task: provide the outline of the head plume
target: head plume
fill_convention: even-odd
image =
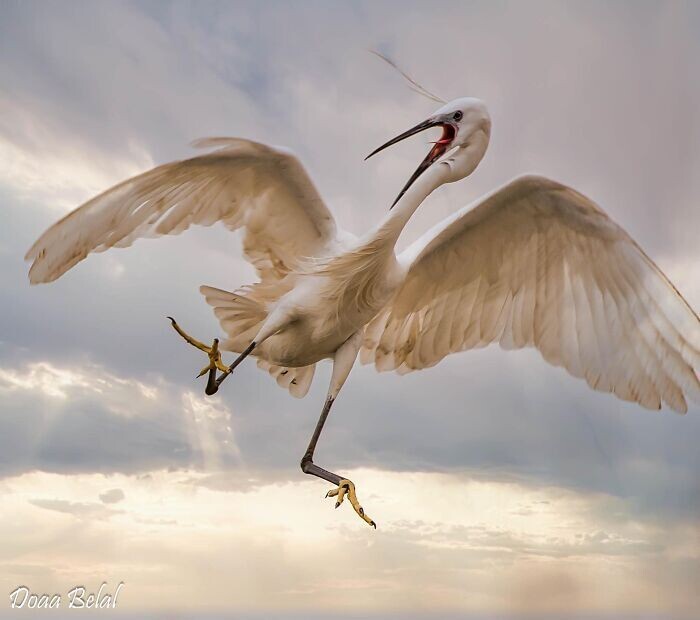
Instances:
[[[410,89],[419,94],[435,102],[445,104],[445,100],[430,92],[412,78],[405,72],[393,61],[384,55],[374,50],[368,50],[373,54],[387,63],[397,71],[408,83]]]

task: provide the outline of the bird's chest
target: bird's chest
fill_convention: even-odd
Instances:
[[[389,264],[356,270],[341,282],[329,282],[326,290],[322,291],[318,298],[321,302],[316,310],[318,335],[336,334],[344,340],[366,325],[390,300],[398,285],[398,281],[393,270],[393,265]]]
[[[289,312],[294,318],[287,327],[271,339],[270,348],[275,349],[274,356],[287,365],[304,365],[332,355],[346,340],[362,328],[384,308],[397,288],[399,282],[392,263],[381,267],[355,269],[342,277],[333,274],[319,277],[315,276],[302,283],[283,303],[289,306]]]

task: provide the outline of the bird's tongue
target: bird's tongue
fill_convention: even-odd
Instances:
[[[392,209],[418,177],[446,152],[455,136],[455,131],[451,124],[442,124],[443,133],[440,139],[435,142],[428,154],[415,171],[390,207]]]
[[[434,143],[434,144],[426,159],[431,162],[433,162],[445,153],[454,138],[455,134],[454,128],[449,123],[441,126],[443,131],[441,138]]]

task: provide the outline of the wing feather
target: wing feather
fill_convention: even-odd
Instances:
[[[290,151],[236,138],[214,138],[198,141],[195,146],[219,149],[210,153],[160,166],[116,185],[77,208],[47,230],[27,252],[26,259],[33,261],[28,275],[32,284],[54,281],[92,252],[100,252],[112,247],[128,247],[138,238],[180,233],[194,225],[209,226],[221,220],[230,230],[245,228],[244,253],[257,269],[262,279],[279,279],[295,267],[302,258],[326,256],[336,244],[339,232],[333,218],[298,159]]]
[[[687,410],[687,398],[700,402],[700,320],[680,294],[639,246],[593,202],[570,188],[542,177],[526,176],[514,180],[473,206],[461,210],[421,238],[398,257],[408,274],[387,309],[368,326],[361,358],[364,362],[375,361],[378,369],[405,372],[433,366],[450,353],[499,342],[504,349],[535,346],[546,360],[585,380],[595,390],[608,392],[655,410],[664,403],[681,413]]]

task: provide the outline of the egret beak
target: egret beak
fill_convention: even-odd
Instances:
[[[418,177],[445,153],[456,134],[456,128],[443,117],[429,119],[419,124],[382,145],[376,149],[365,158],[365,161],[382,150],[399,142],[411,136],[435,126],[441,126],[443,129],[443,134],[439,140],[435,142],[431,150],[412,175],[390,207],[392,209]]]

